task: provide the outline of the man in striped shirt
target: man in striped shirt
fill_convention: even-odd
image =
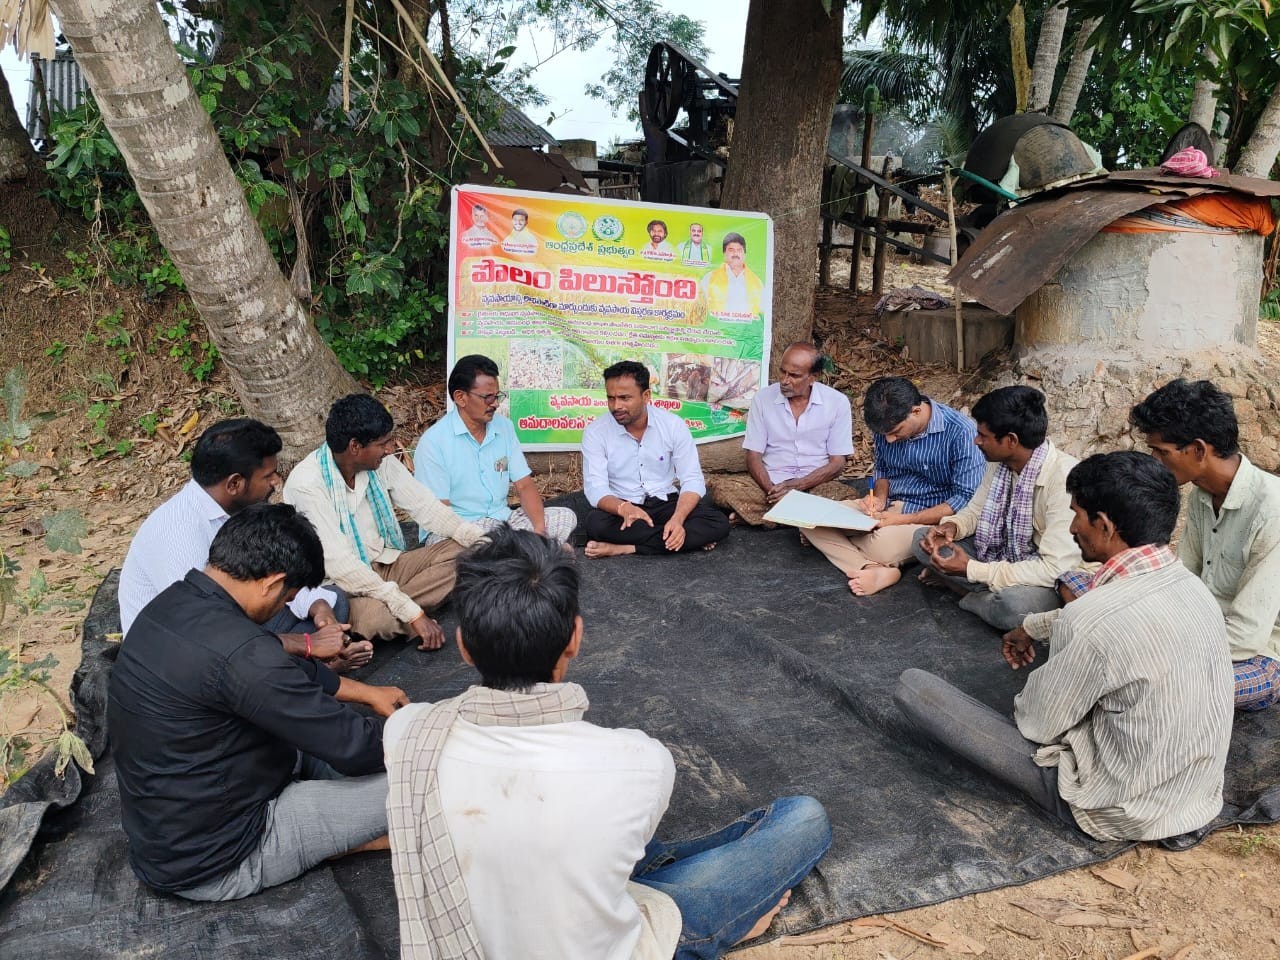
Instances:
[[[854,595],[869,596],[900,580],[899,565],[912,558],[915,533],[956,514],[966,506],[984,477],[985,459],[975,443],[976,427],[972,420],[944,404],[923,396],[908,379],[894,377],[877,380],[868,388],[864,401],[864,418],[874,434],[875,460],[872,491],[855,505],[879,522],[872,532],[854,532],[833,528],[819,528],[806,532],[809,541],[849,578],[849,586]]]
[[[899,708],[926,734],[1029,797],[1044,811],[1098,839],[1157,840],[1202,828],[1219,813],[1232,721],[1232,674],[1225,626],[1218,605],[1203,583],[1179,562],[1168,546],[1180,506],[1177,484],[1171,473],[1146,454],[1127,451],[1092,456],[1072,469],[1066,480],[1074,517],[1070,527],[1085,560],[1102,562],[1088,592],[1059,611],[1030,615],[1051,622],[1049,656],[1015,699],[1013,721],[933,675],[914,668],[903,673],[894,695]],[[1004,654],[1015,669],[1034,660],[1032,642],[1009,635]]]

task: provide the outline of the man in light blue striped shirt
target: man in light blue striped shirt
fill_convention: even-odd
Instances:
[[[849,588],[857,596],[869,596],[900,580],[899,566],[911,558],[914,533],[958,512],[969,502],[984,476],[985,459],[975,443],[976,426],[970,418],[937,401],[923,396],[909,380],[896,377],[879,379],[869,386],[864,401],[864,418],[874,434],[875,458],[872,492],[854,505],[879,521],[876,529],[866,533],[821,527],[808,532],[808,539],[849,578]]]

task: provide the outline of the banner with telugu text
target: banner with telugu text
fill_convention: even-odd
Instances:
[[[512,419],[523,447],[530,450],[577,450],[584,425],[607,410],[601,370],[618,360],[638,360],[650,369],[652,402],[685,418],[697,443],[741,435],[749,402],[766,382],[771,328],[773,237],[768,215],[461,185],[452,192],[448,351],[449,368],[461,355],[484,354],[499,364],[501,389],[509,393],[501,411]]]

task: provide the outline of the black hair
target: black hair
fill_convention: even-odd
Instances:
[[[254,581],[283,572],[285,589],[319,586],[325,576],[324,555],[320,540],[309,520],[288,504],[260,504],[249,506],[233,514],[220,528],[209,547],[208,564],[238,581]]]
[[[650,221],[649,221],[646,227],[646,232],[650,231],[654,225],[662,225],[665,234],[667,231],[667,224],[662,219],[655,219]]]
[[[735,242],[742,246],[745,252],[746,246],[746,242],[744,237],[740,233],[731,232],[726,234],[722,240],[722,253],[726,250],[728,245]]]
[[[558,544],[532,532],[512,530],[504,525],[459,556],[453,597],[464,644],[487,687],[505,690],[526,690],[534,684],[551,681],[554,668],[572,638],[579,609],[579,574],[574,560]]]
[[[213,424],[200,436],[193,450],[190,464],[192,477],[200,487],[211,487],[237,474],[247,478],[269,457],[278,455],[282,448],[281,438],[273,428],[251,418],[236,418]]]
[[[385,407],[369,394],[352,394],[338,400],[331,406],[325,425],[326,442],[334,454],[345,453],[352,439],[362,445],[367,445],[375,440],[388,434],[394,429],[394,420]]]
[[[1214,161],[1215,148],[1211,137],[1207,130],[1199,123],[1193,121],[1185,124],[1173,135],[1160,157],[1159,164],[1163,164],[1175,154],[1186,148],[1194,147],[1202,151],[1211,165]]]
[[[1040,391],[1029,386],[1015,385],[995,389],[982,396],[972,408],[973,419],[986,427],[999,439],[1014,433],[1023,447],[1034,450],[1044,442],[1048,426],[1048,418],[1045,406],[1045,395]]]
[[[923,402],[925,398],[911,381],[900,377],[889,377],[876,380],[867,389],[863,405],[864,418],[869,428],[875,433],[883,435],[890,432],[907,418],[913,408]]]
[[[519,216],[523,216],[527,224],[529,217],[528,212],[522,208],[516,208],[512,213],[511,217]]]
[[[460,390],[466,392],[472,389],[478,376],[483,375],[498,378],[499,372],[497,364],[491,359],[482,355],[468,355],[458,359],[448,377],[447,386],[449,396]]]
[[[1066,480],[1066,491],[1073,496],[1077,505],[1094,521],[1100,513],[1106,513],[1116,528],[1116,532],[1129,547],[1167,544],[1175,527],[1181,504],[1177,483],[1172,473],[1150,455],[1134,451],[1120,451],[1093,455],[1077,464],[1069,473]]]
[[[1143,434],[1158,434],[1163,441],[1182,448],[1199,439],[1211,446],[1219,457],[1233,456],[1239,449],[1239,430],[1234,406],[1230,396],[1207,380],[1192,382],[1179,378],[1157,389],[1131,410],[1130,420]]]
[[[648,368],[642,363],[627,360],[615,363],[604,370],[602,376],[606,382],[613,379],[628,377],[633,378],[638,388],[642,391],[648,390],[650,386],[650,374]]]

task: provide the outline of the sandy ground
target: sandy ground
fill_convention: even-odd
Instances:
[[[1280,827],[1220,832],[1196,850],[1175,854],[1141,846],[1101,869],[1073,871],[1020,887],[986,893],[883,918],[838,925],[804,938],[750,948],[737,955],[749,960],[900,960],[956,954],[1027,960],[1034,958],[1205,960],[1212,958],[1280,958],[1280,929],[1276,892],[1280,887]],[[204,426],[236,409],[224,381],[195,386],[161,353],[150,357],[145,378],[98,378],[97,399],[119,398],[111,422],[112,440],[127,439],[134,445],[127,455],[94,453],[84,407],[95,399],[83,376],[83,364],[51,372],[41,357],[50,336],[45,318],[11,308],[0,316],[6,342],[0,349],[0,371],[21,360],[34,372],[28,411],[65,408],[61,417],[38,428],[32,444],[0,461],[0,545],[20,565],[19,588],[37,570],[49,581],[49,598],[65,605],[27,615],[10,610],[0,627],[0,640],[27,661],[54,656],[53,687],[65,693],[78,659],[82,614],[103,575],[121,564],[133,531],[149,511],[186,481],[187,469],[181,455]],[[869,338],[864,308],[838,292],[821,297],[819,323],[840,363],[839,384],[855,393],[869,376],[902,370],[948,396],[961,380],[953,373],[908,365],[890,348]],[[58,710],[47,698],[26,692],[0,699],[0,732],[38,740],[60,729]],[[435,386],[395,387],[381,394],[401,424],[398,435],[407,447],[440,411],[443,391]],[[69,507],[81,511],[89,524],[80,554],[54,553],[43,544],[42,520]],[[1260,350],[1280,364],[1280,325],[1260,324]],[[579,487],[581,478],[571,473],[542,480],[549,494]],[[900,264],[890,282],[928,282],[929,271]],[[2,472],[19,459],[40,464],[36,475],[23,479]],[[152,412],[163,429],[150,435],[137,421]]]

